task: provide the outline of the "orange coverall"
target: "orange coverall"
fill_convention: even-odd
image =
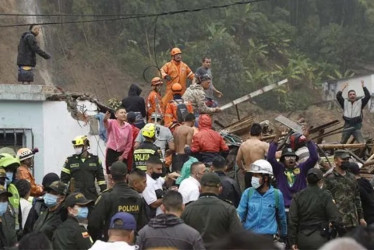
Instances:
[[[186,89],[186,82],[188,77],[191,81],[194,79],[194,75],[192,71],[189,67],[188,65],[181,61],[182,62],[177,62],[173,60],[171,60],[171,61],[165,64],[161,69],[162,78],[165,79],[165,76],[168,75],[170,76],[172,80],[167,82],[166,85],[166,92],[162,99],[162,102],[165,107],[163,108],[166,108],[166,103],[167,105],[169,101],[173,99],[173,93],[171,89],[171,86],[175,83],[179,83],[181,84],[183,89],[181,95],[183,95]]]
[[[163,115],[163,108],[161,95],[157,92],[153,90],[152,90],[148,96],[146,102],[148,121],[150,121],[151,114],[155,112],[162,115]]]
[[[32,174],[28,167],[24,165],[20,165],[22,166],[18,167],[16,177],[18,179],[24,179],[30,182],[31,187],[31,191],[30,195],[34,197],[37,197],[41,195],[43,191],[43,187],[35,183],[35,179]]]

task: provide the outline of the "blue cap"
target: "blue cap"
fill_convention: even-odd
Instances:
[[[128,230],[136,230],[136,223],[135,219],[133,215],[125,212],[117,212],[111,219],[110,225],[109,229],[113,229]]]

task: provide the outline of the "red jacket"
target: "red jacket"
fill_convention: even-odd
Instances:
[[[191,148],[191,151],[195,153],[198,152],[214,152],[216,153],[224,151],[228,151],[229,149],[222,137],[219,133],[211,129],[212,125],[212,121],[210,116],[206,114],[202,114],[199,118],[199,131],[193,137]]]

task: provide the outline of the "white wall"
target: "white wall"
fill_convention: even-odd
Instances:
[[[102,140],[100,140],[98,136],[89,136],[90,125],[80,121],[75,120],[68,111],[66,102],[45,102],[43,106],[44,140],[46,150],[44,155],[44,175],[50,172],[54,172],[60,174],[63,165],[67,157],[73,154],[74,152],[72,144],[72,140],[77,136],[82,135],[88,135],[91,146],[90,152],[94,154],[98,154],[101,160],[104,162],[104,158],[105,146]]]
[[[103,141],[97,136],[93,136],[89,135],[90,125],[82,122],[77,122],[70,114],[67,109],[67,104],[63,101],[47,101],[43,102],[29,101],[0,101],[0,128],[31,128],[34,134],[34,147],[39,147],[39,152],[35,156],[35,166],[34,173],[37,183],[41,183],[43,176],[50,172],[54,172],[60,175],[61,169],[66,158],[74,152],[71,141],[78,135],[88,135],[91,145],[91,153],[99,155],[100,159],[104,162],[104,158],[105,146]]]

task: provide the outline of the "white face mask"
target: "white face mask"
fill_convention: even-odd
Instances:
[[[251,183],[253,188],[254,187],[256,189],[260,187],[261,186],[260,182],[260,178],[252,176]]]
[[[80,155],[82,153],[82,149],[84,148],[80,147],[76,147],[78,148],[74,148],[74,150],[76,155]]]

